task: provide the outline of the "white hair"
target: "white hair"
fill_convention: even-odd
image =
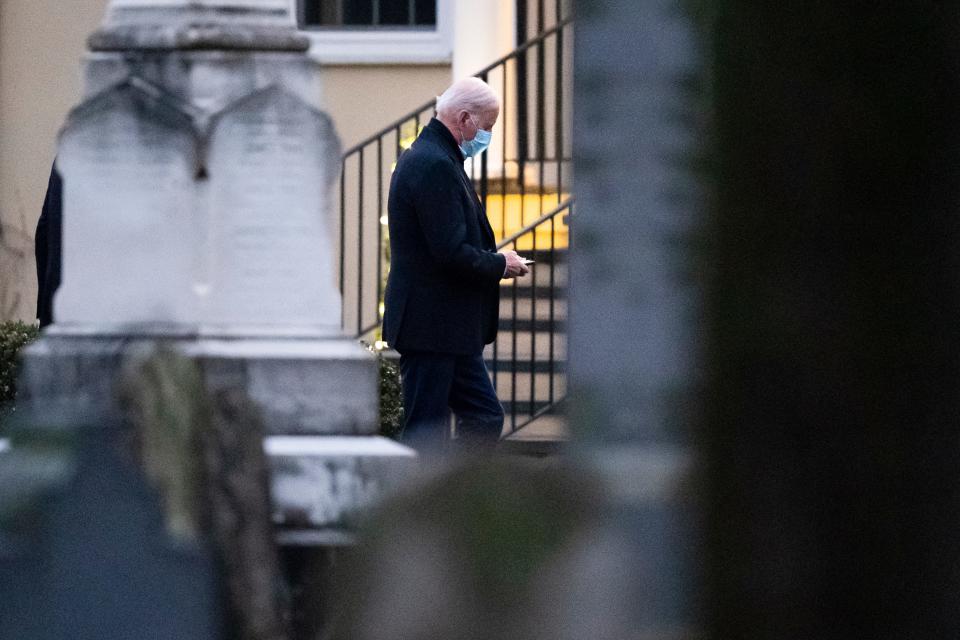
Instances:
[[[466,111],[472,114],[477,114],[500,107],[500,100],[488,84],[478,78],[472,77],[457,81],[447,89],[437,98],[436,105],[437,114],[442,117],[454,117],[461,111]]]

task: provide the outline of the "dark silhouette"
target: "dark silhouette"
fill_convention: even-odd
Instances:
[[[38,284],[37,315],[41,328],[53,323],[53,297],[61,282],[62,236],[62,196],[63,182],[54,162],[50,175],[46,194],[35,235],[35,252]]]
[[[494,234],[463,167],[464,158],[453,135],[440,120],[432,119],[412,147],[400,159],[392,181],[389,199],[389,223],[392,264],[385,296],[384,339],[401,353],[401,371],[405,410],[404,441],[434,445],[444,440],[451,407],[457,414],[461,432],[484,432],[486,440],[496,441],[502,428],[503,412],[486,372],[482,354],[483,347],[496,337],[499,302],[499,282],[505,271],[505,257],[496,253]]]
[[[709,236],[717,249],[711,305],[710,440],[710,571],[713,600],[710,637],[758,640],[960,638],[960,505],[958,416],[960,412],[960,129],[956,116],[960,110],[960,4],[945,2],[866,4],[789,1],[772,4],[728,0],[717,6],[714,58],[717,125],[718,207]]]

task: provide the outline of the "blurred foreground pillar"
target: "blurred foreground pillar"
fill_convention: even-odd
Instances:
[[[571,573],[570,583],[583,582],[583,592],[564,614],[582,638],[685,638],[695,636],[697,591],[693,437],[697,415],[699,356],[697,328],[701,298],[694,274],[699,191],[693,171],[701,142],[696,132],[700,64],[692,18],[678,2],[660,0],[577,1],[575,130],[577,206],[571,258],[570,371],[573,394],[569,405],[581,452],[606,482],[610,492],[598,535],[583,552],[583,573]]]
[[[728,0],[717,4],[715,52],[720,201],[714,223],[718,271],[711,297],[710,552],[713,636],[719,639],[960,638],[960,481],[960,436],[960,149],[960,6],[930,1],[876,5],[787,1],[773,4]]]
[[[691,169],[697,158],[699,64],[692,21],[671,1],[607,0],[577,3],[575,85],[577,204],[571,223],[573,231],[570,294],[570,375],[575,389],[569,404],[576,437],[563,457],[536,461],[504,457],[446,462],[372,520],[354,557],[343,563],[337,586],[343,606],[331,614],[333,640],[686,640],[699,634],[693,441],[697,417],[699,292],[694,275],[693,247],[699,211],[698,185]]]

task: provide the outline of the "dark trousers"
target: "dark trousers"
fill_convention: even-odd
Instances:
[[[456,428],[458,443],[468,448],[492,448],[498,441],[503,427],[504,413],[491,382],[482,355],[468,356],[427,352],[401,352],[400,367],[404,409],[404,428],[401,440],[413,448],[437,450],[445,448],[449,440],[451,410],[457,419]]]

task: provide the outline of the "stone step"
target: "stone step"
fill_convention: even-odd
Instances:
[[[506,371],[504,372],[496,372],[493,376],[494,385],[501,400],[506,401],[515,399],[522,400],[531,400],[531,391],[533,391],[533,400],[537,401],[541,400],[545,401],[551,399],[550,391],[552,379],[553,393],[552,398],[556,399],[565,395],[567,386],[566,375],[556,373],[552,376],[547,372],[515,372]]]
[[[270,436],[265,439],[264,448],[269,458],[272,471],[271,485],[274,508],[274,521],[280,531],[310,531],[330,534],[353,529],[358,515],[381,500],[387,490],[400,487],[404,479],[415,470],[416,456],[414,451],[394,441],[378,436]]]
[[[266,436],[263,444],[271,472],[272,519],[276,528],[278,543],[293,546],[337,546],[352,543],[353,532],[364,513],[397,490],[416,472],[418,459],[415,451],[399,443],[380,436],[310,436]],[[19,455],[29,457],[32,444],[18,445],[15,435],[13,441],[0,438],[0,466],[9,474]],[[28,487],[44,479],[34,460],[30,479],[22,485]],[[63,473],[63,469],[51,467],[48,471]]]
[[[545,331],[531,332],[523,332],[499,331],[495,342],[497,359],[501,361],[508,361],[515,357],[519,361],[529,360],[545,361],[550,359],[552,346],[552,357],[554,361],[565,361],[567,357],[567,339],[565,333],[554,333],[551,340],[551,334]],[[486,359],[492,361],[494,356],[494,345],[486,345],[484,353]]]
[[[541,333],[549,335],[551,331],[555,334],[561,334],[565,336],[566,330],[566,320],[557,318],[550,320],[549,317],[540,317],[538,313],[537,319],[521,318],[501,317],[498,323],[498,330],[501,332],[511,332],[528,333],[532,332]]]
[[[505,320],[509,320],[515,317],[519,319],[528,319],[547,320],[552,316],[554,320],[567,320],[567,302],[565,298],[552,298],[548,296],[542,296],[538,294],[535,299],[530,296],[518,297],[515,306],[511,298],[502,299],[500,306],[500,317],[501,323]]]
[[[539,301],[552,299],[557,300],[565,300],[568,296],[567,288],[558,286],[552,288],[541,286],[533,287],[519,284],[516,288],[516,298],[518,301],[522,300],[535,299]],[[513,288],[508,286],[502,286],[501,291],[500,304],[502,309],[511,304],[514,297]]]
[[[536,419],[513,433],[510,429],[511,427],[509,420],[505,426],[505,435],[503,442],[512,444],[523,443],[563,443],[570,439],[567,417],[561,414],[547,414]]]
[[[558,375],[566,374],[567,365],[566,361],[558,361],[521,359],[516,361],[510,360],[496,360],[490,359],[486,361],[487,370],[492,373],[496,373],[500,377],[511,374],[515,371],[518,373],[529,373],[531,372]]]
[[[507,419],[508,424],[520,423],[536,413],[551,408],[551,404],[548,399],[539,400],[535,400],[532,404],[529,400],[521,398],[515,403],[508,400],[501,400]],[[558,400],[562,399],[562,396],[557,396]]]

